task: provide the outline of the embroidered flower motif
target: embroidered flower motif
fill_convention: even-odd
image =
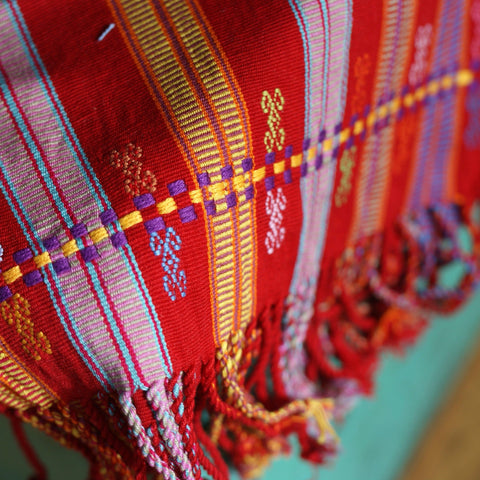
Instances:
[[[124,183],[126,192],[134,197],[146,192],[152,193],[156,191],[157,180],[154,174],[149,170],[143,170],[142,153],[142,148],[130,143],[126,147],[121,153],[115,150],[110,153],[109,159],[112,166],[121,170],[125,178]]]
[[[176,300],[178,294],[182,297],[186,297],[186,276],[184,270],[179,270],[180,259],[175,253],[181,249],[182,240],[172,227],[167,227],[164,239],[159,232],[152,233],[150,239],[150,247],[155,256],[161,256],[161,264],[164,272],[163,281],[164,290],[169,296],[172,301]]]
[[[281,118],[279,112],[283,110],[285,101],[279,88],[276,88],[274,92],[273,99],[268,91],[263,91],[261,104],[263,112],[268,114],[268,118],[267,123],[270,130],[265,133],[264,143],[268,152],[271,152],[275,149],[282,150],[285,140],[285,130],[280,125]]]

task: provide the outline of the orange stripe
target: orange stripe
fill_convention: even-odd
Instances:
[[[246,113],[242,112],[227,75],[206,34],[209,27],[202,16],[202,23],[195,15],[193,4],[176,0],[166,1],[161,12],[155,11],[150,0],[146,7],[140,3],[128,0],[108,0],[115,18],[124,19],[125,30],[122,34],[158,108],[164,116],[166,109],[170,132],[175,138],[175,133],[180,131],[185,142],[184,147],[177,141],[186,158],[189,154],[193,163],[187,162],[191,174],[196,183],[195,169],[209,172],[213,184],[220,188],[206,188],[204,194],[206,199],[216,198],[213,191],[220,189],[219,195],[223,200],[218,209],[225,209],[225,191],[231,192],[230,182],[221,181],[220,167],[233,162],[235,174],[240,173],[242,159],[251,154],[249,146],[244,145],[250,129]],[[235,242],[234,237],[241,229],[253,231],[255,201],[237,207],[238,215],[234,217],[233,210],[211,217],[205,214],[209,239],[209,279],[212,291],[212,316],[222,322],[230,324],[233,317],[235,329],[244,321],[249,321],[252,314],[252,301],[250,296],[243,295],[242,284],[248,282],[254,287],[251,275],[255,241],[252,233],[248,239]],[[222,123],[223,115],[237,115],[228,132]],[[183,54],[172,49],[173,40],[167,37],[167,26],[172,27],[170,33],[178,38],[178,46]],[[170,66],[168,79],[159,68],[159,60]],[[193,73],[190,78],[201,90],[197,93],[186,75],[190,68]],[[221,252],[228,259],[226,267],[219,263],[218,256]],[[198,40],[194,51],[190,51],[187,44],[190,39]],[[178,88],[172,97],[169,93],[169,86],[174,81]],[[190,30],[178,28],[179,20],[189,23]],[[207,78],[202,78],[200,67],[209,66]],[[233,147],[233,139],[243,138],[243,145]],[[221,324],[215,330],[216,341],[219,341]],[[220,280],[226,281],[229,290],[221,289]],[[230,234],[227,239],[221,231],[230,228]],[[200,142],[208,142],[207,149],[211,152],[206,155],[204,145]],[[160,21],[164,12],[167,25]],[[115,5],[120,3],[119,14],[115,10]],[[245,198],[243,193],[238,196],[238,202]],[[129,35],[133,40],[134,49],[129,43]],[[215,108],[221,101],[222,111]],[[223,107],[230,102],[229,112]],[[206,97],[208,105],[200,103]],[[224,152],[221,143],[220,138],[224,139]],[[232,317],[232,309],[239,313]],[[135,59],[136,49],[140,57]],[[219,56],[223,51],[218,47]],[[228,275],[223,271],[228,267]],[[167,108],[161,106],[164,101]],[[215,120],[218,126],[214,128]]]

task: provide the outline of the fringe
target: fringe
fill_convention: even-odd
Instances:
[[[289,453],[288,435],[297,435],[303,458],[318,464],[326,462],[338,449],[338,439],[330,423],[332,418],[340,418],[350,409],[358,396],[372,392],[374,372],[384,349],[403,349],[415,339],[427,324],[432,312],[447,313],[458,307],[479,282],[480,235],[478,226],[467,214],[467,210],[451,204],[422,209],[403,219],[383,234],[361,240],[335,263],[329,292],[314,295],[303,314],[303,322],[307,327],[301,347],[303,358],[285,375],[285,338],[289,338],[289,302],[270,306],[242,332],[236,332],[218,348],[216,358],[152,383],[145,391],[123,392],[114,400],[112,392],[99,394],[96,407],[87,411],[77,408],[57,407],[45,410],[15,412],[20,418],[30,422],[68,445],[81,451],[91,462],[90,480],[145,480],[153,475],[164,480],[200,480],[205,473],[215,480],[227,480],[229,475],[228,461],[245,478],[257,477],[273,455]],[[449,287],[442,284],[442,269],[454,263],[462,266],[463,273],[457,284]],[[295,369],[299,367],[299,384],[307,385],[311,395],[306,397],[287,383]],[[103,432],[94,426],[109,424],[109,431]],[[462,231],[469,236],[468,246],[458,233]],[[39,469],[39,478],[47,478]]]
[[[425,327],[433,313],[444,314],[452,312],[462,303],[479,283],[478,227],[470,220],[465,208],[450,204],[422,209],[399,221],[390,231],[361,241],[346,252],[344,257],[337,263],[333,292],[329,299],[318,302],[307,335],[306,348],[309,358],[306,375],[313,381],[319,379],[324,388],[331,388],[340,378],[355,380],[361,393],[370,393],[373,386],[373,375],[379,360],[379,355],[385,348],[402,349],[416,339]],[[457,285],[450,287],[442,285],[441,278],[442,269],[455,263],[462,266],[463,273]],[[462,246],[461,232],[469,237],[470,248]]]
[[[403,349],[413,341],[425,327],[432,313],[448,313],[457,308],[479,282],[479,241],[478,228],[457,205],[439,205],[421,210],[401,220],[385,233],[362,240],[336,262],[331,290],[326,298],[316,298],[312,306],[303,313],[308,330],[302,345],[305,357],[302,382],[309,382],[310,398],[296,398],[285,387],[284,335],[287,328],[288,303],[267,308],[244,332],[236,332],[218,348],[216,359],[181,373],[174,378],[153,384],[142,398],[150,410],[150,430],[156,429],[156,436],[150,439],[145,424],[129,394],[122,395],[120,402],[138,446],[148,464],[166,479],[199,479],[204,471],[215,480],[226,480],[229,476],[225,458],[246,478],[258,477],[271,456],[289,452],[288,435],[295,434],[299,441],[302,457],[320,465],[337,451],[337,437],[329,422],[334,417],[342,417],[352,406],[358,396],[372,392],[374,374],[382,351],[386,349]],[[453,263],[462,264],[463,274],[457,285],[448,288],[441,283],[441,269]],[[466,249],[459,235],[460,230],[468,232],[472,246]]]

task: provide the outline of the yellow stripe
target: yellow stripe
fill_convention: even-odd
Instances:
[[[109,0],[124,8],[126,22],[132,30],[145,58],[141,60],[152,71],[147,75],[156,82],[156,88],[172,112],[160,108],[171,128],[181,130],[187,145],[180,145],[193,177],[195,170],[209,173],[212,185],[205,189],[207,199],[214,199],[221,202],[231,191],[229,182],[219,182],[221,167],[231,164],[238,179],[234,182],[234,191],[243,190],[246,178],[242,175],[242,161],[249,153],[246,142],[247,128],[232,91],[220,64],[217,60],[215,51],[220,51],[220,45],[214,50],[208,37],[201,28],[208,28],[206,19],[202,17],[202,27],[195,17],[194,9],[189,7],[189,0],[165,0],[160,8],[168,16],[177,41],[183,48],[182,52],[197,78],[193,81],[172,47],[166,30],[156,18],[157,13],[150,3],[136,0]],[[217,205],[217,212],[225,211],[224,215],[208,216],[206,228],[213,232],[213,240],[209,241],[210,266],[215,276],[222,263],[216,260],[223,248],[237,261],[230,262],[230,291],[222,296],[216,293],[214,281],[211,285],[212,297],[215,303],[212,313],[219,323],[232,321],[231,315],[219,306],[224,299],[230,298],[231,302],[239,302],[235,321],[238,325],[247,323],[252,315],[252,303],[250,299],[239,298],[235,295],[236,277],[250,272],[251,266],[245,261],[253,255],[256,247],[254,236],[254,202],[239,204],[236,209],[240,214],[248,212],[241,222],[223,202]],[[251,241],[241,246],[235,240],[235,230],[251,231]],[[172,198],[158,205],[159,213],[164,214],[178,209]],[[218,233],[226,229],[231,232],[228,246],[217,240]],[[196,188],[190,196],[193,203],[203,202],[200,189]],[[214,112],[214,119],[209,120],[209,111]],[[254,290],[254,283],[250,279],[250,286]],[[117,16],[116,9],[112,7],[112,12]],[[208,110],[203,103],[209,102]],[[128,43],[126,31],[124,37]],[[187,158],[193,159],[191,164]]]
[[[438,95],[440,91],[447,91],[455,86],[466,87],[473,83],[475,76],[471,70],[464,69],[452,74],[448,74],[437,80],[433,80],[415,91],[407,94],[402,97],[395,97],[389,104],[390,114],[395,115],[402,107],[409,108],[424,97],[426,91],[430,95]],[[239,195],[239,199],[242,200],[243,191],[250,182],[257,183],[263,181],[266,175],[266,167],[259,167],[251,172],[237,175],[232,178],[234,189]],[[346,129],[339,134],[340,145],[346,143],[349,139],[362,133],[365,128],[365,119],[356,120],[353,129]],[[134,211],[120,218],[119,223],[123,230],[127,230],[132,227],[143,223],[143,217],[139,211]],[[178,207],[171,196],[156,204],[159,214],[166,215],[177,211]],[[4,280],[8,285],[23,277],[19,266],[15,266],[2,273]],[[108,231],[102,226],[88,233],[95,245],[108,238]],[[80,250],[75,240],[70,240],[60,247],[67,258]],[[33,258],[34,262],[39,269],[51,263],[51,258],[48,252],[43,252]],[[193,204],[203,203],[203,196],[200,188],[188,192]],[[284,172],[286,167],[285,160],[281,159],[273,164],[273,170],[276,175]],[[302,153],[291,156],[290,160],[292,169],[300,167],[302,160]],[[218,195],[218,201],[225,200],[227,192],[223,181],[218,189],[223,191],[223,195]],[[308,152],[309,162],[316,157],[316,147],[311,147]],[[334,137],[324,140],[320,148],[330,147]],[[243,211],[238,215],[241,220],[248,219],[248,212]],[[218,209],[228,211],[225,202]],[[378,109],[371,113],[376,117],[380,116]],[[250,241],[248,235],[245,241]],[[419,89],[421,93],[417,93]]]

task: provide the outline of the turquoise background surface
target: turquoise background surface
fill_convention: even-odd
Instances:
[[[455,315],[449,318],[435,318],[431,327],[415,346],[409,349],[404,357],[385,356],[377,378],[375,397],[361,400],[343,425],[337,426],[342,442],[342,451],[333,465],[316,469],[292,456],[275,460],[264,476],[264,480],[395,480],[415,447],[417,441],[470,350],[479,338],[480,328],[480,295],[477,295]],[[86,462],[76,453],[63,448],[40,432],[28,428],[28,433],[39,454],[48,467],[52,480],[82,480],[86,478],[87,470]],[[0,480],[22,480],[27,478],[30,471],[9,430],[8,422],[2,417],[0,421]]]

